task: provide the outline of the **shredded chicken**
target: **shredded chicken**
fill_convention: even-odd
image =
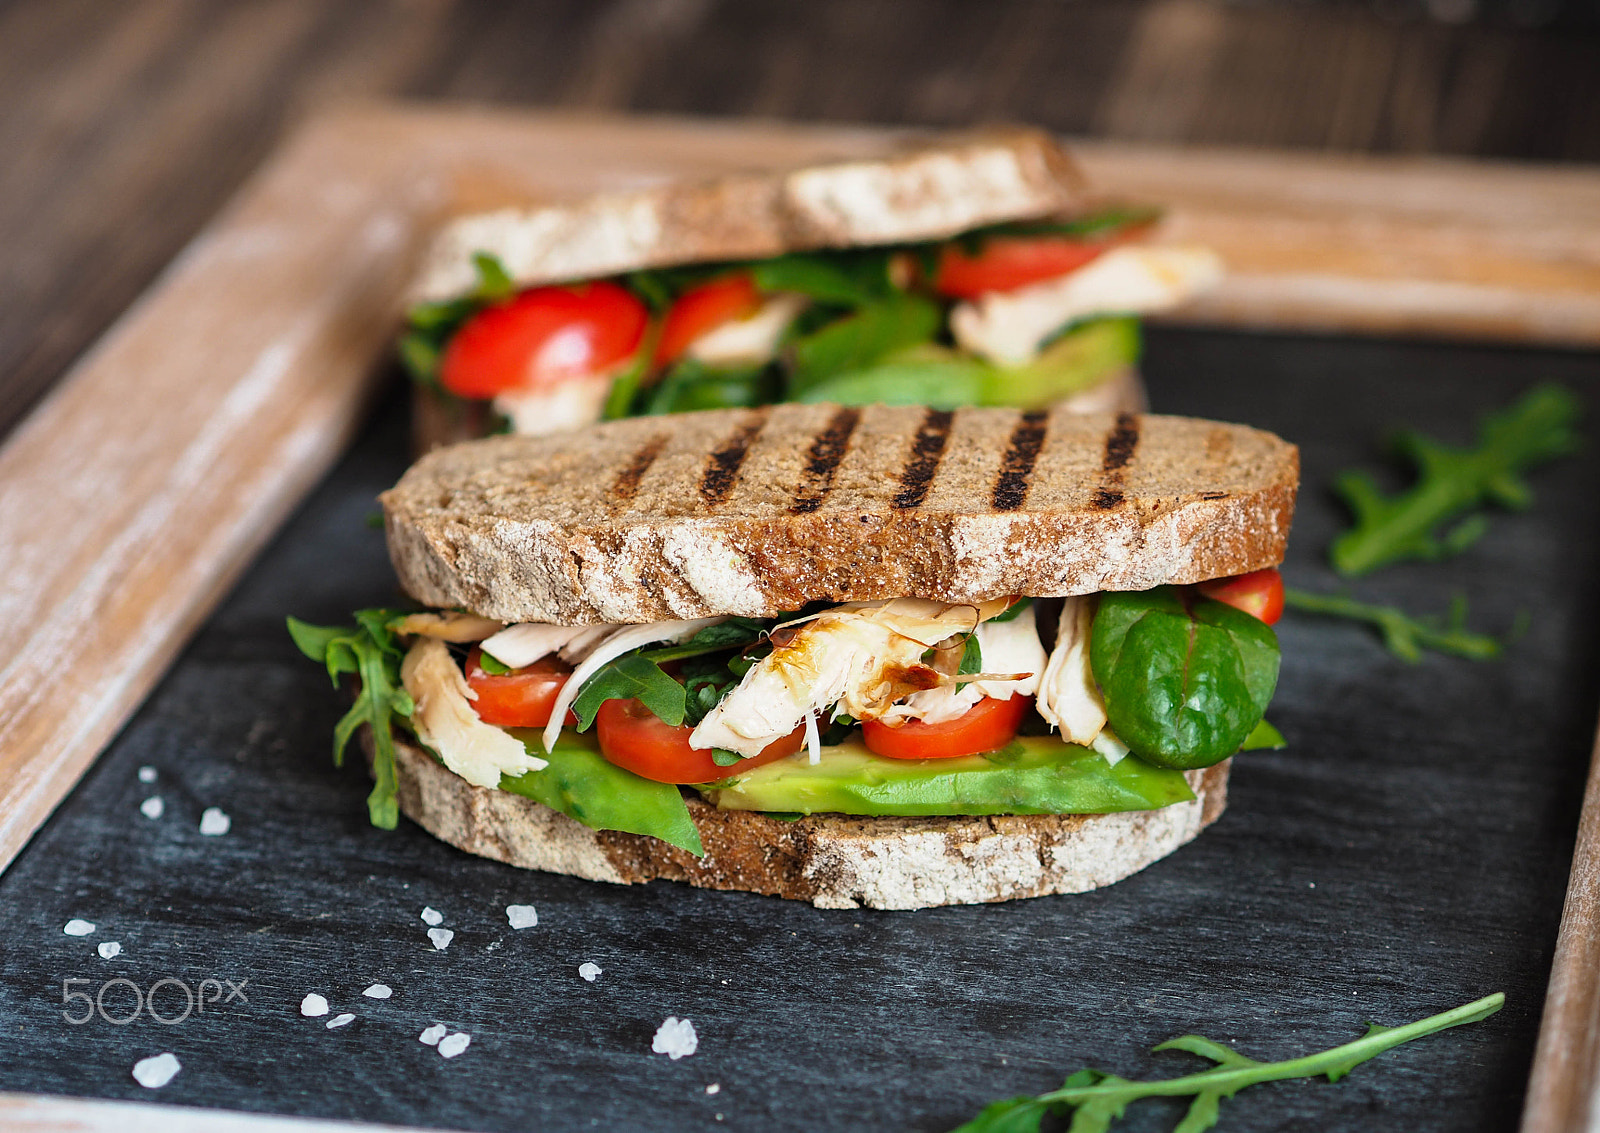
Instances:
[[[859,719],[877,719],[908,694],[950,682],[950,677],[921,662],[923,652],[954,634],[970,632],[979,621],[1003,611],[1010,603],[1004,599],[972,605],[959,605],[909,598],[878,602],[847,604],[783,626],[773,633],[774,651],[749,669],[740,683],[697,726],[689,741],[694,749],[724,748],[750,757],[795,729],[809,715],[837,705],[837,710]]]
[[[567,379],[553,385],[527,390],[512,390],[497,395],[492,403],[495,410],[511,420],[513,433],[534,436],[554,434],[584,427],[601,419],[604,405],[613,385],[613,375]],[[551,344],[558,345],[559,335]]]
[[[1061,731],[1062,737],[1073,743],[1089,745],[1106,725],[1106,715],[1103,701],[1091,670],[1089,652],[1093,615],[1093,604],[1090,595],[1066,598],[1059,620],[1057,640],[1042,676],[1038,692],[1037,708],[1042,717]]]
[[[402,684],[416,704],[411,720],[420,740],[438,754],[448,768],[475,786],[498,787],[502,775],[517,776],[546,767],[548,761],[528,754],[524,744],[498,727],[482,722],[469,702],[475,697],[447,646],[440,640],[424,636],[410,648],[401,666]]]
[[[1038,635],[1034,608],[1029,606],[1011,620],[1002,622],[986,621],[975,628],[984,669],[991,672],[1023,674],[1020,679],[980,680],[957,684],[948,684],[915,693],[892,707],[882,717],[883,722],[893,724],[915,719],[930,723],[940,723],[958,718],[985,697],[1004,700],[1012,697],[1034,695],[1046,663],[1046,655]]]
[[[552,654],[557,654],[561,660],[572,663],[586,658],[596,645],[620,627],[608,624],[585,626],[563,626],[538,623],[520,623],[506,628],[483,641],[483,650],[506,666],[516,669],[531,665]]]
[[[686,351],[688,355],[710,366],[724,366],[765,363],[775,355],[784,332],[808,302],[805,296],[795,293],[781,293],[771,297],[756,311],[747,318],[732,320],[715,328],[694,341]]]
[[[467,643],[481,641],[499,632],[503,626],[502,622],[459,611],[411,613],[396,626],[396,632],[405,635],[429,637],[452,643]]]
[[[951,311],[950,324],[955,339],[964,349],[1004,365],[1021,365],[1033,360],[1044,341],[1067,324],[1092,316],[1141,313],[1169,309],[1214,286],[1223,275],[1222,260],[1209,250],[1201,247],[1129,246],[1110,250],[1073,273],[1006,292],[990,292],[971,302],[960,303]]]

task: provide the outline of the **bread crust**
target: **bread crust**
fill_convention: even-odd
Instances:
[[[427,454],[383,497],[391,555],[403,589],[428,606],[461,608],[509,622],[630,623],[725,614],[770,617],[816,600],[836,601],[915,597],[966,603],[1009,595],[1058,596],[1203,581],[1276,565],[1283,557],[1299,478],[1296,447],[1254,428],[1186,418],[999,409],[848,408],[790,404],[611,422],[580,433],[538,438],[501,435]]]
[[[619,884],[668,879],[706,888],[746,891],[805,901],[819,908],[914,909],[1086,891],[1119,881],[1178,849],[1219,817],[1225,808],[1230,761],[1184,774],[1198,798],[1156,810],[1097,815],[867,817],[821,814],[787,822],[758,812],[720,810],[694,797],[686,801],[707,853],[701,859],[655,838],[614,831],[596,831],[523,795],[469,785],[417,746],[396,737],[399,809],[431,834],[464,851],[515,866]]]
[[[540,207],[508,208],[461,217],[446,225],[433,242],[409,301],[443,301],[471,291],[476,283],[475,252],[492,251],[520,287],[594,278],[637,269],[688,263],[767,258],[792,251],[941,239],[981,226],[1078,210],[1089,200],[1083,180],[1064,150],[1043,130],[1011,127],[910,139],[876,159],[813,164],[797,169],[751,172],[704,181],[681,181],[634,191],[603,193]]]

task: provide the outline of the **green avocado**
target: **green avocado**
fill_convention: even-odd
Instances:
[[[1180,771],[1153,767],[1131,755],[1112,768],[1100,754],[1052,736],[1019,737],[998,751],[958,758],[902,761],[873,756],[858,741],[823,749],[819,763],[811,765],[805,752],[696,789],[719,808],[805,814],[827,812],[861,815],[965,815],[1101,813],[1154,809],[1196,798]]]

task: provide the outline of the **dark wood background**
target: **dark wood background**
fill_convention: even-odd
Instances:
[[[0,8],[0,433],[11,427],[213,214],[296,121],[335,100],[385,96],[614,110],[926,124],[1021,118],[1071,133],[1240,145],[1459,154],[1548,161],[1600,161],[1600,8],[1591,0],[1374,0],[1370,3],[1218,3],[1205,0],[701,0],[240,0],[11,0]]]

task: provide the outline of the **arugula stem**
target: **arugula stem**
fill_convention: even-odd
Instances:
[[[1412,617],[1397,607],[1369,604],[1344,595],[1320,594],[1286,587],[1285,604],[1288,608],[1311,614],[1361,621],[1373,625],[1381,632],[1386,647],[1397,656],[1410,663],[1420,662],[1422,649],[1427,649],[1475,660],[1489,660],[1498,657],[1503,649],[1502,643],[1493,636],[1471,632],[1465,628],[1465,603],[1459,600],[1453,604],[1449,618],[1441,625]]]
[[[1046,1104],[1058,1102],[1077,1104],[1098,1099],[1129,1101],[1144,1097],[1193,1095],[1202,1091],[1230,1094],[1252,1084],[1332,1073],[1337,1076],[1353,1067],[1403,1043],[1461,1025],[1477,1022],[1496,1013],[1504,1005],[1504,993],[1497,992],[1471,1003],[1397,1028],[1377,1029],[1359,1039],[1325,1051],[1282,1062],[1257,1064],[1236,1069],[1213,1069],[1173,1079],[1063,1088],[1038,1095],[1035,1101]]]

